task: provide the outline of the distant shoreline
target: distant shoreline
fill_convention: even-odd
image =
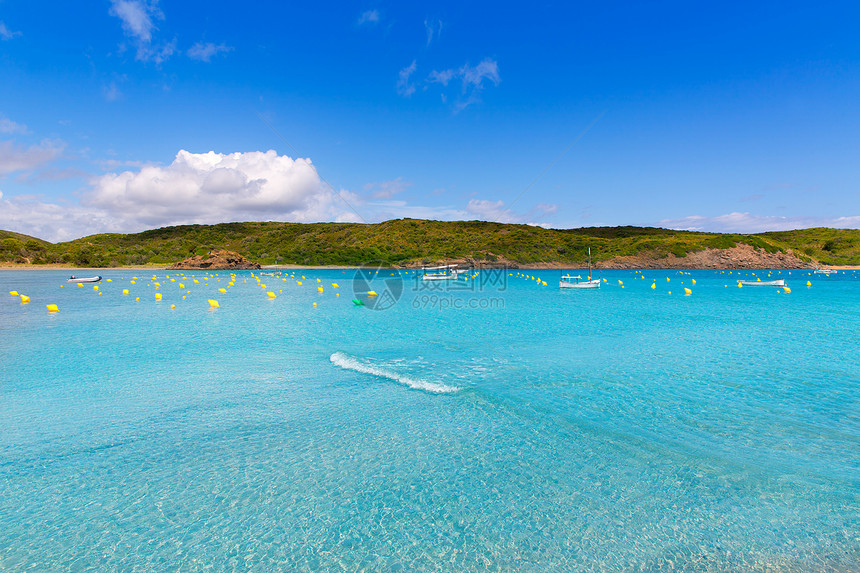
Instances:
[[[2,263],[0,267],[0,271],[54,270],[81,271],[100,273],[122,270],[135,271],[165,271],[170,270],[168,265],[129,266],[109,267],[77,267],[62,265],[14,264]],[[758,268],[744,268],[727,266],[723,268],[706,268],[690,266],[692,267],[664,267],[594,268],[595,273],[605,270],[664,270],[668,271],[687,270],[728,270],[732,271],[741,270],[747,271],[766,270],[811,271],[815,269],[798,267],[774,269],[766,267]],[[357,266],[324,265],[314,266],[292,265],[272,265],[262,267],[261,271],[282,270],[355,270],[363,267]],[[556,263],[538,263],[530,265],[519,265],[515,267],[496,267],[526,270],[547,270],[580,269],[586,267],[582,265],[563,265]],[[847,270],[860,270],[860,266],[844,266],[831,265],[821,267],[840,271]],[[172,272],[224,272],[231,269],[198,269],[194,271],[181,271],[175,270]],[[420,270],[422,267],[384,267],[388,268],[398,268],[402,270]]]

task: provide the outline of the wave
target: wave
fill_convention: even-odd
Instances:
[[[330,361],[334,364],[344,369],[389,379],[405,385],[411,388],[425,391],[433,393],[449,393],[458,391],[461,388],[455,386],[451,386],[438,382],[409,377],[375,365],[366,363],[355,357],[350,356],[339,351],[334,353],[330,357]]]

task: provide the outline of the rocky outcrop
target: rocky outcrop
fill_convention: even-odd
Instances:
[[[728,249],[707,249],[689,253],[684,257],[678,257],[673,254],[662,256],[650,251],[644,251],[634,256],[621,256],[593,263],[594,268],[613,269],[788,269],[814,268],[819,266],[816,261],[803,261],[790,251],[771,253],[747,244],[740,244]],[[555,261],[521,264],[501,256],[492,255],[484,258],[476,257],[454,258],[436,262],[406,264],[402,268],[418,268],[440,264],[457,264],[464,267],[481,268],[515,268],[546,269],[567,268],[585,265]]]
[[[261,268],[261,264],[250,262],[241,255],[232,251],[222,250],[214,250],[205,255],[199,255],[188,258],[169,267],[170,270],[256,270]]]

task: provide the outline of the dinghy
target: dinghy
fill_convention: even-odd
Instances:
[[[779,279],[777,280],[764,281],[758,280],[755,281],[741,280],[738,281],[740,285],[745,286],[762,286],[785,287],[785,279]]]
[[[95,282],[99,282],[102,278],[101,276],[87,277],[82,277],[78,278],[73,275],[66,281],[72,283],[83,283],[85,282],[90,283]]]

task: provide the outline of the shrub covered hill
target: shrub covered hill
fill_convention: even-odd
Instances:
[[[860,231],[823,228],[755,234],[721,234],[634,227],[598,227],[557,230],[531,226],[474,221],[445,222],[402,218],[377,224],[250,222],[166,227],[133,234],[99,234],[56,244],[19,234],[0,230],[0,262],[41,264],[66,264],[85,267],[108,267],[128,265],[166,265],[216,249],[227,249],[264,265],[286,264],[307,265],[357,265],[380,260],[398,266],[411,266],[440,261],[464,261],[487,264],[571,266],[584,264],[590,246],[595,267],[675,268],[784,268],[824,265],[860,265]]]

